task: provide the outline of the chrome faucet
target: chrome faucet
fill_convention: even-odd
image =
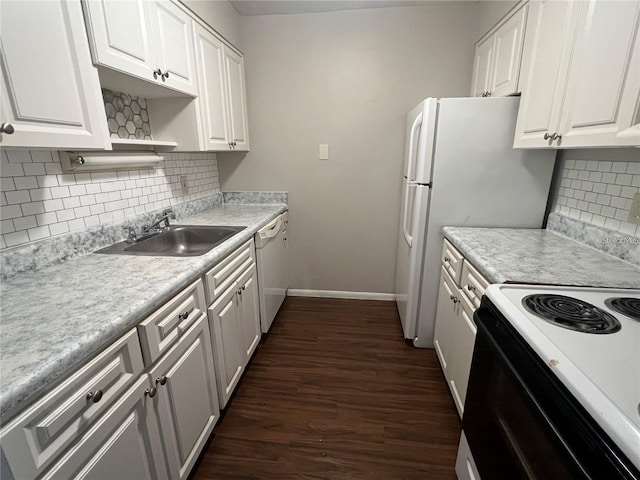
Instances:
[[[135,231],[134,228],[129,226],[130,227],[123,227],[123,228],[127,234],[127,240],[126,238],[127,243],[136,243],[137,239],[137,236]]]
[[[162,231],[167,230],[170,226],[169,219],[176,219],[176,215],[172,209],[167,209],[162,212],[162,215],[159,220],[158,220],[150,226],[144,226],[143,231],[145,234],[155,230]],[[160,225],[164,222],[164,226]]]

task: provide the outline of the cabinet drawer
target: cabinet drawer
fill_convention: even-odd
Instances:
[[[198,280],[177,295],[167,303],[138,325],[143,355],[146,365],[150,365],[155,361],[178,340],[181,335],[195,322],[201,312],[206,312],[206,303],[203,282]]]
[[[205,274],[208,306],[220,295],[237,279],[239,275],[250,267],[255,263],[255,252],[253,239],[251,239],[219,263]]]
[[[465,294],[473,304],[474,310],[480,307],[481,298],[489,284],[487,280],[465,259],[463,263],[460,285]]]
[[[457,285],[460,285],[461,272],[462,268],[463,258],[462,254],[446,239],[444,239],[442,254],[441,258],[443,266],[451,276]]]
[[[137,331],[134,329],[117,341],[49,394],[36,403],[2,430],[0,434],[0,441],[3,452],[15,478],[35,478],[73,442],[80,435],[89,428],[114,401],[120,398],[127,387],[144,369]]]

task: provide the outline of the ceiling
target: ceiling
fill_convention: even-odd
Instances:
[[[244,16],[251,15],[271,15],[288,14],[311,13],[370,8],[411,6],[440,3],[447,3],[442,1],[426,0],[230,0],[230,2],[240,14]]]

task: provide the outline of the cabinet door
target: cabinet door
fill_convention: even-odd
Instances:
[[[523,45],[525,23],[527,14],[528,5],[525,5],[503,24],[494,34],[495,38],[494,50],[492,64],[491,86],[489,90],[492,96],[506,96],[517,92]]]
[[[176,480],[186,478],[219,417],[219,406],[217,397],[210,335],[206,316],[203,314],[156,366],[150,373],[151,379],[157,389],[157,393],[153,400],[157,409],[166,450],[171,478]]]
[[[159,66],[163,73],[160,82],[171,88],[195,96],[197,95],[197,87],[193,51],[193,20],[180,8],[168,0],[149,2]]]
[[[197,24],[195,34],[196,54],[198,70],[199,88],[198,104],[201,122],[201,134],[204,150],[222,151],[230,149],[229,138],[228,112],[224,67],[224,48],[222,42],[215,36]]]
[[[490,91],[492,69],[491,69],[495,40],[495,36],[492,35],[480,44],[476,46],[476,50],[474,62],[473,85],[472,92],[472,96],[484,96],[483,94]]]
[[[240,304],[240,315],[242,346],[242,350],[245,360],[245,364],[248,362],[258,345],[261,338],[261,330],[259,312],[259,300],[257,282],[257,276],[255,266],[252,266],[238,281]]]
[[[440,285],[437,303],[436,318],[434,337],[434,346],[444,374],[445,378],[449,379],[451,374],[451,350],[453,346],[453,329],[455,321],[456,311],[456,304],[453,300],[458,293],[453,281],[442,267]]]
[[[474,307],[466,297],[460,295],[460,305],[455,320],[455,324],[453,330],[453,337],[455,340],[452,350],[452,361],[450,379],[449,379],[451,391],[461,419],[463,414],[474,346],[476,333],[477,329],[473,320]]]
[[[237,292],[237,282],[230,286],[228,290],[219,297],[208,310],[215,356],[216,377],[218,385],[218,394],[221,408],[225,407],[229,399],[241,377],[245,363],[245,355],[241,347],[242,343],[239,313],[239,296]]]
[[[158,420],[151,404],[152,399],[145,395],[145,390],[150,388],[148,377],[144,376],[137,380],[133,387],[102,418],[81,440],[72,447],[60,461],[41,478],[48,480],[58,479],[81,478],[85,480],[152,480],[169,478],[166,471],[161,438],[158,426]]]
[[[544,138],[545,134],[558,133],[560,113],[565,87],[568,61],[571,50],[577,17],[576,13],[579,2],[571,2],[548,0],[530,3],[521,75],[521,99],[516,126],[514,147],[526,148],[539,147],[555,147],[551,140]]]
[[[249,151],[249,139],[246,100],[246,95],[244,69],[244,61],[242,56],[225,46],[224,50],[228,97],[230,134],[230,141],[235,142],[233,150]]]
[[[14,129],[14,134],[0,133],[0,145],[5,148],[12,147],[69,148],[110,148],[106,119],[97,72],[92,64],[79,0],[42,1],[0,1],[0,86],[2,123],[10,123]]]
[[[563,106],[560,132],[562,136],[559,147],[583,147],[616,146],[628,144],[640,145],[640,133],[636,130],[635,138],[619,138],[619,134],[640,120],[634,119],[638,110],[638,98],[640,91],[640,58],[638,52],[638,25],[640,18],[640,1],[617,1],[591,0],[580,3],[574,53],[571,59],[566,97]]]
[[[124,1],[104,0],[84,0],[83,4],[93,57],[96,64],[108,67],[150,81],[154,81],[153,73],[158,67],[154,36],[152,31],[149,7],[151,3],[147,0],[128,0]]]

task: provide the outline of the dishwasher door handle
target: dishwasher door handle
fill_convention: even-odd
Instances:
[[[262,239],[269,239],[275,237],[279,233],[283,220],[282,216],[279,216],[274,222],[261,230],[260,230],[259,234]]]

